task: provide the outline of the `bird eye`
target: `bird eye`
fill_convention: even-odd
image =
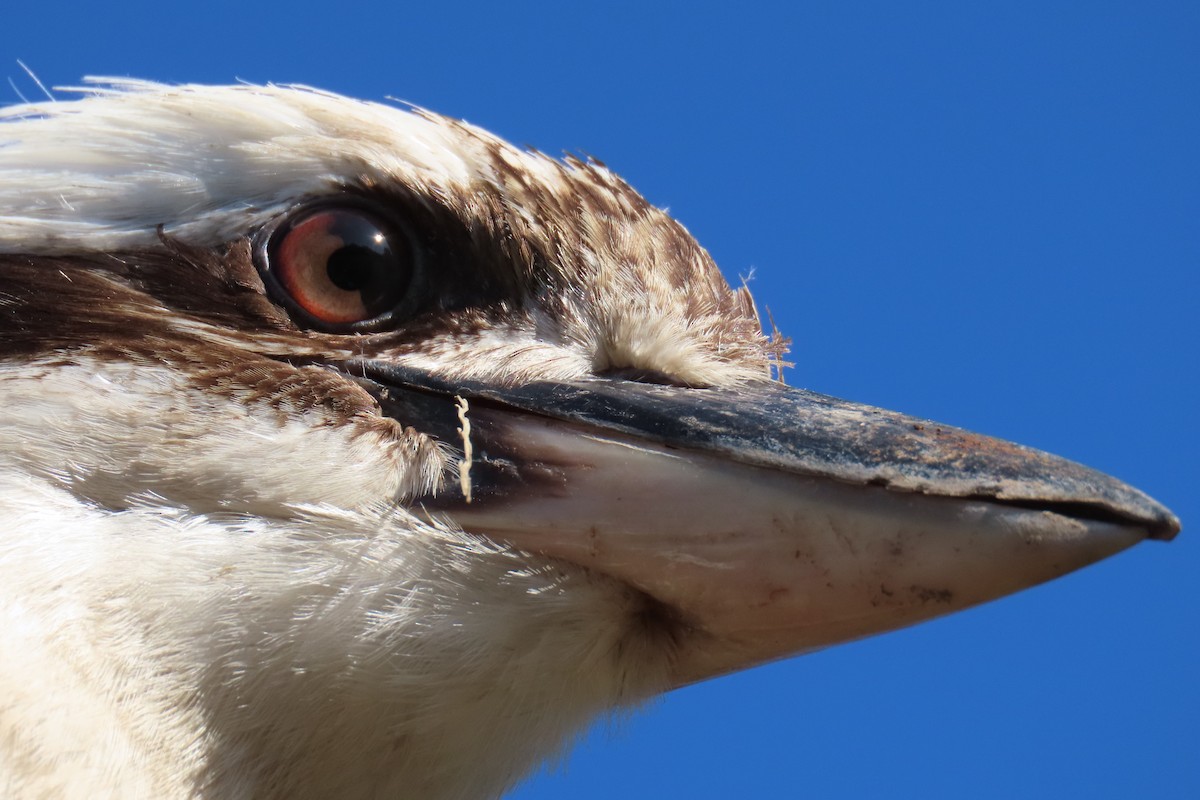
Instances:
[[[390,319],[410,294],[418,270],[419,254],[413,239],[395,225],[389,225],[367,210],[351,207],[327,207],[302,212],[275,230],[266,248],[264,271],[293,307],[321,327],[362,329]]]

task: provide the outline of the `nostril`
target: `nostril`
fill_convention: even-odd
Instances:
[[[707,388],[707,385],[688,382],[658,370],[629,367],[604,369],[597,372],[597,376],[611,379],[684,388]]]

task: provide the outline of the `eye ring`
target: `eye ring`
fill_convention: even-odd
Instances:
[[[384,213],[374,204],[358,198],[344,197],[300,205],[259,232],[254,248],[256,265],[272,296],[289,310],[293,318],[303,326],[336,333],[369,332],[386,329],[412,317],[419,309],[424,292],[428,252],[406,222]]]

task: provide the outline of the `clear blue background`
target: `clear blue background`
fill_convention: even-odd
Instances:
[[[1185,533],[1173,544],[1151,543],[1053,584],[945,620],[682,690],[616,725],[599,727],[567,761],[518,790],[517,798],[874,798],[1200,798],[1200,530],[1199,499],[1200,281],[1200,4],[1192,2],[839,2],[780,4],[336,3],[107,4],[9,2],[0,14],[0,69],[28,96],[37,93],[15,62],[22,58],[48,84],[71,84],[87,73],[175,80],[303,82],[365,98],[400,97],[476,123],[549,152],[583,151],[600,157],[690,227],[732,278],[752,272],[755,293],[794,342],[791,383],[1027,442],[1112,472],[1157,496],[1184,518]]]

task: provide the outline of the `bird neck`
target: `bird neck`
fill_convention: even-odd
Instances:
[[[640,601],[630,594],[621,605],[622,588],[547,564],[533,565],[442,528],[397,526],[400,519],[327,511],[287,520],[200,515],[162,506],[114,512],[80,502],[61,488],[9,472],[0,477],[0,526],[8,532],[0,565],[6,631],[0,681],[7,703],[0,725],[38,767],[5,778],[25,791],[44,786],[57,796],[95,796],[98,779],[118,796],[490,797],[513,784],[544,755],[557,752],[596,714],[638,701],[660,687],[627,682],[657,658],[650,640],[640,652],[632,632]]]
[[[490,543],[392,505],[268,504],[261,497],[239,505],[228,485],[191,481],[188,502],[147,491],[116,491],[169,457],[169,438],[148,432],[147,397],[129,396],[130,425],[88,428],[85,403],[117,402],[98,388],[75,410],[56,406],[77,394],[51,392],[56,373],[18,382],[10,370],[0,425],[0,646],[0,736],[13,744],[0,776],[5,796],[308,797],[482,798],[499,795],[542,759],[560,751],[595,715],[636,703],[666,688],[670,649],[645,621],[645,597],[613,581]],[[260,443],[235,470],[279,470],[289,431],[277,426],[230,433]]]

